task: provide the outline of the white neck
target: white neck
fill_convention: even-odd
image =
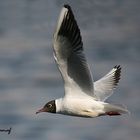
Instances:
[[[56,113],[62,112],[61,111],[63,106],[62,105],[63,100],[64,99],[60,98],[55,100],[56,108]]]

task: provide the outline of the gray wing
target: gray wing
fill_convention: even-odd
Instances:
[[[101,101],[105,101],[107,98],[113,94],[113,90],[115,89],[119,82],[121,74],[121,69],[120,65],[116,66],[110,71],[110,72],[100,79],[98,81],[94,82],[94,93],[97,99]]]
[[[74,90],[78,93],[80,89],[81,90],[85,93],[90,95],[93,96],[93,84],[91,74],[88,67],[85,56],[83,52],[83,45],[81,36],[80,31],[77,24],[70,6],[66,5],[65,4],[61,11],[56,30],[54,34],[54,57],[58,65],[58,66],[63,78],[65,86],[65,94],[70,93],[71,95]]]

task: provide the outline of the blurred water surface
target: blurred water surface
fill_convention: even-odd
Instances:
[[[5,133],[0,132],[0,139],[5,140],[35,140],[39,139],[44,140],[48,139],[49,140],[101,140],[101,139],[108,140],[139,140],[140,136],[140,107],[139,109],[140,99],[139,87],[140,81],[140,38],[140,18],[139,16],[140,10],[139,6],[140,2],[139,0],[87,0],[68,1],[62,0],[59,1],[55,0],[14,0],[10,1],[6,0],[0,0],[0,129],[12,127],[12,132],[9,136]],[[81,29],[86,55],[95,79],[96,80],[108,72],[111,68],[117,64],[122,65],[122,78],[119,85],[114,94],[108,101],[113,101],[127,105],[131,112],[131,116],[111,117],[102,117],[89,119],[43,113],[39,115],[35,115],[35,112],[48,101],[63,96],[63,85],[61,76],[54,61],[52,53],[52,38],[58,16],[62,6],[66,2],[71,5],[78,23]]]

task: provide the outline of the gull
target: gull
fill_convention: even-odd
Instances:
[[[120,79],[121,69],[120,65],[117,65],[102,78],[94,82],[88,65],[83,51],[83,44],[81,34],[73,13],[71,7],[68,5],[64,5],[60,13],[55,33],[54,34],[53,46],[54,52],[54,57],[63,79],[64,85],[64,97],[50,101],[41,109],[36,112],[36,114],[43,112],[55,113],[80,117],[89,117],[108,116],[112,116],[124,114],[128,113],[128,110],[124,106],[116,104],[112,104],[105,102],[108,97],[112,95],[113,91],[116,87]]]

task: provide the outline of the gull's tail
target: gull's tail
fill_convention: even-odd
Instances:
[[[104,107],[105,115],[113,116],[125,114],[130,114],[130,113],[124,105],[119,105],[121,104],[117,105],[119,104],[113,104],[105,103]]]

